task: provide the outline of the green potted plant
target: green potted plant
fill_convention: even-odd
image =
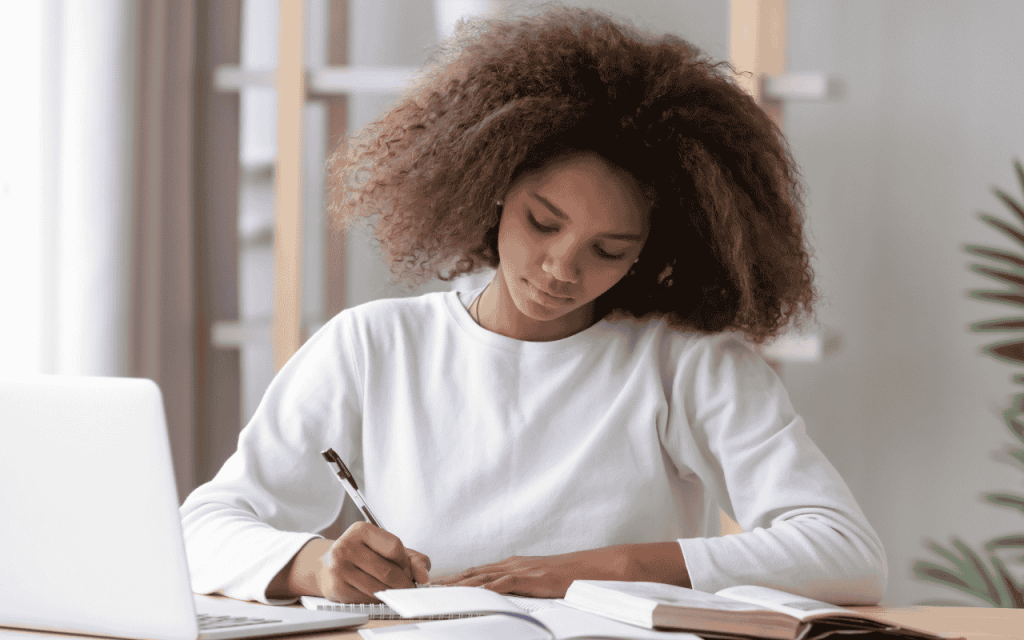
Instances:
[[[933,541],[928,543],[928,549],[945,560],[944,564],[920,560],[913,565],[914,574],[921,579],[952,588],[977,598],[994,607],[1024,608],[1024,585],[1016,580],[997,553],[1003,550],[1024,550],[1024,533],[995,538],[986,543],[983,552],[977,552],[957,537],[953,539],[951,549]],[[974,256],[998,263],[998,268],[981,264],[973,264],[970,269],[1010,287],[1002,290],[973,290],[970,295],[975,299],[996,302],[1024,309],[1024,254],[970,244],[965,250]],[[1024,365],[1024,337],[986,345],[984,352],[996,359],[1016,365]],[[1010,406],[1003,413],[1003,422],[1018,444],[1024,445],[1024,392],[1013,396]],[[1024,315],[974,323],[970,330],[978,332],[1024,331]],[[982,214],[980,219],[1008,236],[1024,248],[1024,231],[992,215]],[[1006,493],[990,493],[985,496],[986,501],[998,506],[1018,509],[1024,516],[1024,496]],[[994,189],[995,194],[1024,224],[1024,206],[1001,190]],[[1011,448],[1008,453],[1020,464],[1019,470],[1024,471],[1024,448]],[[1018,160],[1014,166],[1024,192],[1024,168]],[[1013,381],[1024,385],[1024,375],[1015,375]],[[943,601],[925,604],[963,604]]]

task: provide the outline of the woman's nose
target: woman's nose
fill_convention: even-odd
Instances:
[[[560,250],[554,246],[548,253],[542,266],[543,270],[553,278],[559,281],[576,284],[580,277],[580,270],[575,253],[571,248],[564,250]]]

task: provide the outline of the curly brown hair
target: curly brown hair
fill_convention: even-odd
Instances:
[[[464,21],[396,106],[333,154],[328,163],[331,217],[344,228],[358,219],[370,219],[397,275],[414,282],[435,276],[446,279],[498,264],[497,233],[501,209],[495,205],[517,177],[569,151],[593,150],[633,175],[650,201],[651,231],[636,266],[597,301],[597,318],[614,310],[636,316],[663,315],[675,326],[704,333],[737,330],[759,343],[811,313],[816,294],[803,228],[803,189],[796,164],[781,131],[751,97],[736,85],[730,63],[712,61],[701,49],[674,35],[654,37],[593,10],[554,8],[535,15]]]

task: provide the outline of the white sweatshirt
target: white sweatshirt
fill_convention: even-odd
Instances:
[[[196,489],[180,507],[194,591],[275,603],[264,595],[269,582],[307,541],[334,521],[346,495],[319,453],[332,446],[347,464],[381,525],[430,559],[435,576],[518,555],[548,555],[620,544],[678,540],[694,588],[712,592],[735,584],[761,584],[840,604],[873,604],[881,598],[887,574],[883,547],[838,473],[809,438],[779,379],[760,357],[734,336],[701,336],[672,329],[661,319],[605,319],[572,337],[550,342],[526,342],[491,333],[474,323],[456,292],[371,302],[342,312],[310,338],[274,379],[232,455],[214,479]],[[746,533],[718,537],[718,507],[736,519]]]

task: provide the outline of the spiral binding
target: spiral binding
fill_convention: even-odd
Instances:
[[[393,612],[387,605],[375,604],[359,604],[355,604],[317,605],[318,610],[348,613],[368,614],[370,619],[377,620],[445,620],[477,617],[484,614],[471,613],[463,614],[441,614],[406,618]]]

